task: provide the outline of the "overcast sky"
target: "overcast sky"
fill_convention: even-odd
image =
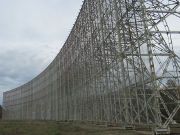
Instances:
[[[82,4],[82,0],[0,0],[0,105],[2,101],[2,95],[3,91],[9,90],[25,83],[33,78],[46,68],[48,64],[52,61],[59,51],[66,39],[75,21],[80,9]]]
[[[0,0],[0,105],[2,101],[2,95],[3,91],[9,90],[16,87],[21,85],[27,82],[43,71],[48,64],[52,61],[59,51],[66,39],[73,25],[78,14],[82,4],[82,0]],[[180,18],[178,21],[174,21],[174,19],[171,19],[174,29],[180,28]],[[180,42],[179,37],[176,37],[176,51],[179,52],[178,43]]]

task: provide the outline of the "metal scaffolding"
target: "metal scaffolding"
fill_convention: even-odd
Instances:
[[[174,52],[172,34],[179,34],[179,31],[171,31],[166,20],[170,16],[175,16],[179,19],[180,15],[177,11],[179,4],[179,0],[89,0],[85,0],[75,23],[70,34],[60,52],[49,66],[38,76],[26,84],[18,88],[4,93],[3,105],[5,109],[3,119],[24,120],[28,119],[35,120],[74,120],[119,123],[126,125],[130,125],[151,124],[163,128],[167,128],[170,123],[177,122],[176,118],[180,111],[180,57]]]

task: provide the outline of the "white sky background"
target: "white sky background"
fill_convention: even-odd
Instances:
[[[0,0],[0,105],[2,102],[2,95],[3,91],[9,90],[25,83],[33,78],[45,69],[49,63],[53,60],[66,40],[75,21],[80,9],[82,4],[82,0]]]
[[[49,63],[53,60],[66,40],[75,21],[80,9],[82,4],[82,0],[0,0],[0,105],[2,102],[2,95],[3,91],[9,90],[16,87],[21,85],[27,82],[36,76],[46,68]],[[173,30],[180,30],[180,17],[178,21],[174,17],[169,20],[171,24]],[[175,43],[175,51],[180,55],[180,35],[177,35]]]

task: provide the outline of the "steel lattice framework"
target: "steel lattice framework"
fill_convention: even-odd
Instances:
[[[4,119],[20,119],[63,120],[78,120],[99,122],[100,121],[116,123],[122,123],[126,125],[143,124],[151,124],[166,128],[170,123],[175,122],[175,116],[179,113],[180,103],[180,59],[173,49],[173,42],[171,35],[180,32],[171,31],[166,20],[169,16],[173,15],[179,18],[180,14],[176,11],[179,5],[179,0],[89,0],[85,0],[76,21],[68,38],[60,52],[51,64],[38,76],[26,84],[18,88],[4,93],[4,98],[3,103],[5,110],[4,115]]]

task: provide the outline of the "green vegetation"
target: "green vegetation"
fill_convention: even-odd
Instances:
[[[1,121],[0,124],[0,135],[143,135],[143,133],[138,133],[134,131],[129,131],[118,128],[113,127],[109,127],[93,125],[82,123],[71,123],[53,122],[47,122],[35,121],[37,122],[30,121],[26,122],[16,121]]]
[[[2,106],[0,104],[0,121],[2,118]]]

